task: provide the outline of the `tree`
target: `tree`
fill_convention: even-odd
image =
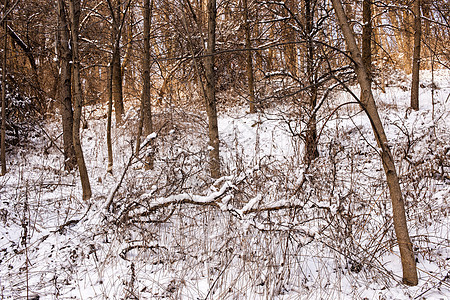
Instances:
[[[112,118],[113,96],[112,87],[113,77],[113,73],[112,60],[108,66],[107,77],[108,102],[107,113],[107,120],[106,135],[107,145],[108,159],[108,163],[107,172],[112,173],[113,165],[113,160],[112,137]]]
[[[343,34],[349,51],[355,65],[355,70],[362,93],[362,97],[359,103],[368,116],[378,145],[381,149],[381,157],[389,189],[393,210],[393,217],[394,227],[400,251],[403,273],[403,283],[413,286],[418,284],[416,265],[412,244],[409,236],[406,219],[405,207],[395,165],[394,160],[389,147],[389,143],[379,116],[372,92],[368,73],[355,40],[355,36],[349,25],[344,9],[340,0],[332,0],[333,7],[339,24]]]
[[[114,103],[116,121],[116,126],[122,123],[122,116],[124,112],[123,99],[123,83],[120,53],[120,42],[125,20],[125,16],[131,4],[131,0],[127,4],[125,11],[122,16],[120,1],[116,4],[117,11],[115,11],[113,3],[109,0],[107,2],[110,13],[112,17],[112,29],[111,33],[112,51],[111,61],[109,62],[108,69],[107,83],[108,97],[107,123],[106,134],[108,158],[108,163],[107,172],[112,172],[113,164],[112,135],[112,107]]]
[[[372,52],[371,54],[372,49],[371,45],[372,37],[372,10],[371,6],[372,6],[371,0],[363,0],[363,21],[362,44],[362,58],[363,62],[366,67],[370,81],[372,77],[371,64],[372,66]]]
[[[72,66],[73,94],[74,111],[73,118],[73,142],[79,170],[83,194],[82,199],[86,200],[90,199],[92,194],[89,179],[85,162],[81,145],[80,131],[80,127],[82,108],[82,93],[80,75],[80,63],[78,45],[80,12],[81,14],[80,4],[80,0],[69,0],[69,7],[71,23],[72,56],[73,61]]]
[[[142,99],[144,116],[143,120],[144,124],[144,134],[147,135],[153,132],[152,114],[150,94],[151,90],[150,73],[150,63],[151,59],[150,44],[150,36],[151,16],[153,4],[153,0],[144,0],[143,14],[144,20],[144,27],[143,31],[144,39],[144,54],[142,62],[143,72],[143,82]]]
[[[153,128],[151,102],[150,62],[151,58],[150,47],[150,33],[151,19],[153,4],[153,0],[144,0],[143,12],[144,24],[143,34],[144,36],[144,55],[142,61],[143,77],[142,75],[143,84],[141,100],[141,111],[140,122],[138,130],[138,134],[136,150],[136,155],[139,155],[140,142],[140,138],[143,130],[145,136],[152,134]],[[153,169],[154,160],[153,155],[148,155],[146,158],[146,169]]]
[[[120,1],[116,1],[114,6],[111,0],[107,0],[108,5],[112,19],[112,31],[111,35],[112,49],[112,61],[111,65],[112,71],[112,95],[115,111],[116,121],[116,125],[122,123],[122,117],[124,113],[123,96],[123,86],[121,62],[120,41],[121,39],[123,26],[126,12],[130,4],[130,1],[128,1],[127,9],[123,15]]]
[[[59,101],[61,109],[63,132],[63,138],[65,165],[65,169],[70,171],[75,167],[77,162],[73,142],[73,117],[71,83],[71,63],[72,58],[71,51],[69,48],[69,31],[67,21],[66,12],[63,0],[57,0],[57,7],[58,25],[57,44],[60,64],[59,91]]]
[[[309,103],[309,121],[308,119],[305,138],[306,144],[305,159],[306,163],[310,163],[311,161],[319,156],[317,146],[317,142],[316,116],[315,107],[317,103],[317,94],[318,96],[316,77],[314,66],[315,54],[313,38],[313,31],[314,11],[312,3],[312,0],[305,0],[305,7],[304,11],[305,15],[305,24],[306,46],[307,53],[306,54],[306,71],[308,78],[308,83],[309,87],[308,91]]]
[[[244,19],[245,41],[245,48],[247,49],[246,54],[246,70],[248,87],[249,99],[249,103],[250,113],[256,113],[254,85],[253,67],[253,63],[251,47],[251,32],[249,16],[248,0],[243,0],[243,11]]]
[[[420,11],[421,1],[419,0],[414,0],[413,4],[414,22],[414,49],[412,63],[412,76],[411,97],[411,101],[410,105],[412,109],[417,110],[419,109],[419,78],[420,62],[421,40],[422,31],[421,20],[421,15]]]
[[[208,120],[210,155],[210,169],[211,177],[216,178],[220,177],[220,167],[219,144],[219,139],[216,104],[215,83],[215,76],[214,61],[216,37],[215,31],[216,27],[216,14],[217,10],[216,5],[216,0],[208,0],[207,7],[208,20],[207,25],[207,43],[205,63],[206,85],[206,108]]]
[[[6,166],[6,82],[7,48],[7,34],[6,36],[7,28],[7,1],[5,1],[4,6],[4,15],[3,13],[4,20],[3,24],[4,34],[4,44],[2,66],[2,91],[1,98],[2,96],[1,103],[1,129],[0,146],[1,150],[0,154],[1,170],[1,176],[5,175],[7,171]]]

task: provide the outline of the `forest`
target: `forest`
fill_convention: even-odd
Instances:
[[[1,92],[0,157],[0,299],[433,299],[448,299],[450,290],[450,0],[0,0],[0,88]]]

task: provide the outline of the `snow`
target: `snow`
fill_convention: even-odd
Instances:
[[[377,147],[367,118],[357,106],[343,106],[325,124],[322,118],[317,126],[322,130],[319,148],[321,156],[310,169],[302,164],[303,141],[293,135],[288,122],[300,129],[305,125],[280,112],[289,111],[289,107],[267,109],[265,113],[245,114],[246,107],[231,108],[219,115],[220,147],[224,176],[215,180],[209,179],[207,131],[198,120],[205,115],[175,113],[167,131],[149,134],[141,145],[151,144],[155,151],[155,170],[144,170],[142,161],[132,157],[138,113],[131,108],[123,125],[113,129],[114,166],[111,174],[107,172],[104,108],[100,106],[85,107],[91,117],[83,134],[83,147],[93,191],[93,198],[86,202],[81,199],[81,188],[78,173],[64,171],[64,160],[55,148],[43,150],[48,143],[45,136],[32,138],[28,148],[18,148],[8,154],[9,172],[0,179],[0,294],[2,299],[24,299],[36,294],[42,299],[363,299],[447,299],[450,294],[450,219],[449,215],[450,183],[450,71],[438,70],[433,79],[438,88],[432,92],[430,72],[422,72],[420,111],[408,111],[409,91],[395,86],[387,87],[385,93],[375,89],[375,95],[396,162],[405,199],[410,234],[414,242],[420,285],[408,288],[401,283],[401,266],[392,223],[392,212],[381,163],[376,152]],[[318,115],[327,114],[340,104],[354,99],[342,92],[332,91],[332,101],[318,108]],[[55,137],[60,133],[59,123],[49,121],[45,126],[46,132]],[[111,201],[114,207],[110,211],[106,207]]]

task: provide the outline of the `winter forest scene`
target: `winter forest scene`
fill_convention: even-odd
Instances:
[[[329,299],[333,300],[450,299],[450,0],[0,0],[0,133],[0,300],[106,299],[245,300]]]

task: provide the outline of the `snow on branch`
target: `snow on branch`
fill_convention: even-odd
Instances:
[[[224,212],[230,213],[239,219],[244,219],[248,216],[257,213],[273,211],[278,211],[290,209],[307,209],[312,207],[321,209],[334,210],[325,202],[317,203],[309,202],[308,204],[287,200],[281,200],[268,203],[263,201],[263,195],[259,194],[252,198],[240,208],[228,203],[233,199],[235,195],[240,193],[238,186],[245,180],[246,175],[235,178],[229,176],[223,177],[218,179],[211,188],[212,191],[206,195],[199,195],[187,193],[182,193],[165,197],[160,197],[154,198],[153,192],[143,194],[137,201],[124,208],[115,221],[120,224],[133,223],[146,223],[161,222],[161,220],[148,220],[147,218],[155,214],[160,210],[178,205],[211,206]],[[167,221],[172,216],[173,211],[167,215],[163,222]],[[214,188],[221,183],[220,189]]]

